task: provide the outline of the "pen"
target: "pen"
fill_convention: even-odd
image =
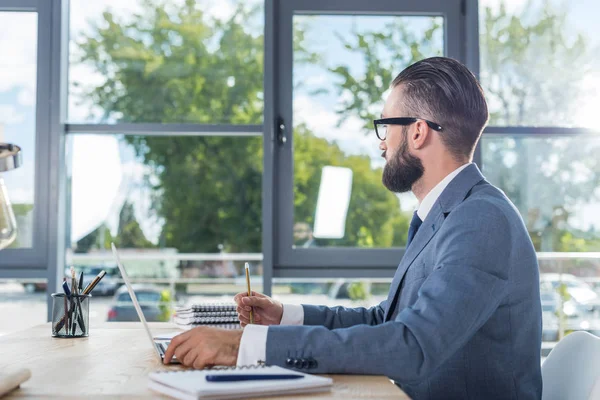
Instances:
[[[248,296],[251,296],[251,291],[249,273],[249,264],[247,261],[245,264],[245,269],[247,286]],[[253,324],[254,324],[253,312],[251,308],[250,313],[250,323]]]
[[[71,288],[73,296],[71,304],[72,308],[71,315],[71,331],[74,336],[75,333],[76,326],[77,320],[77,310],[76,306],[79,301],[77,297],[77,285],[75,275],[75,271],[72,265],[70,268],[71,276]]]
[[[213,382],[232,382],[237,381],[260,380],[273,380],[296,379],[300,379],[305,377],[303,375],[291,374],[216,374],[212,375],[208,374],[210,375],[206,375],[206,381]]]
[[[106,274],[106,273],[103,269],[94,279],[92,282],[90,282],[84,290],[83,294],[89,294]]]
[[[68,316],[67,299],[66,294],[64,298],[63,296],[64,302],[64,315],[62,321],[62,323],[65,327],[65,334],[68,335],[68,324],[65,322],[68,321]],[[59,322],[58,327],[56,330],[58,334],[58,332],[62,327]]]
[[[79,280],[75,280],[76,284],[77,294],[77,304],[78,306],[77,311],[78,313],[77,317],[77,321],[83,333],[84,331],[85,333],[85,325],[83,319],[83,313],[81,305],[81,300],[80,295],[82,294],[83,276],[83,271],[82,271],[79,276]]]
[[[63,278],[63,290],[66,296],[67,302],[69,307],[68,310],[66,317],[66,322],[65,320],[67,334],[68,334],[70,327],[71,329],[72,317],[72,312],[73,306],[71,294],[72,294],[66,281],[66,278]]]
[[[81,271],[80,274],[78,284],[78,292],[81,293],[82,293],[83,287],[83,271]]]

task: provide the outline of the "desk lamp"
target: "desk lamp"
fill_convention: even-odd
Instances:
[[[17,233],[17,228],[15,216],[7,192],[4,182],[2,178],[2,173],[18,168],[22,164],[21,153],[21,148],[15,145],[6,143],[0,143],[0,249],[7,247],[15,240]]]

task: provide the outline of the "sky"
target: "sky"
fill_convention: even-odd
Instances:
[[[119,208],[126,196],[133,200],[135,209],[143,229],[149,239],[155,241],[160,233],[161,221],[151,217],[148,191],[138,184],[142,176],[148,172],[143,165],[136,161],[131,149],[114,137],[95,135],[76,135],[70,139],[69,150],[73,156],[70,167],[73,178],[73,216],[71,229],[76,240],[106,220],[114,231]],[[6,141],[23,146],[24,167],[3,175],[13,203],[32,203],[35,156],[36,55],[37,19],[35,13],[16,13],[0,12],[0,81],[0,136]],[[316,68],[294,66],[294,80],[305,82],[305,87],[294,93],[295,122],[305,122],[319,136],[336,141],[345,152],[352,154],[368,154],[372,159],[373,167],[383,166],[375,134],[367,135],[360,131],[361,122],[355,117],[346,117],[340,127],[336,126],[339,118],[335,111],[340,99],[328,77]],[[335,31],[349,38],[353,22],[360,30],[394,17],[380,17],[320,16],[313,19],[307,38],[309,45],[326,53],[328,63],[348,65],[355,76],[362,75],[361,61],[347,51],[336,40],[328,40]],[[140,10],[138,0],[105,0],[97,1],[71,0],[71,35],[76,41],[81,32],[87,32],[91,21],[98,20],[103,10],[109,8],[116,14],[126,17]],[[569,25],[585,33],[600,47],[596,18],[600,10],[600,3],[593,0],[569,2]],[[71,86],[69,91],[69,122],[87,122],[90,115],[97,115],[99,110],[92,104],[78,104],[78,90]],[[84,65],[70,64],[70,82],[102,83],[104,78]],[[226,19],[234,9],[234,0],[199,2],[208,14]],[[585,102],[580,109],[580,119],[586,125],[594,123],[599,103]],[[507,0],[507,10],[519,11],[528,5],[527,1]],[[402,209],[410,210],[417,204],[411,194],[401,198]],[[590,86],[600,92],[600,80],[598,76],[586,78]],[[310,89],[324,88],[329,90],[329,94],[315,96],[310,94]],[[105,163],[105,173],[100,175],[96,173],[98,162]],[[496,0],[482,0],[481,4],[495,6]],[[423,22],[412,22],[413,29],[420,30]],[[71,52],[76,52],[76,45],[71,40]]]

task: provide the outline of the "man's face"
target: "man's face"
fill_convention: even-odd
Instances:
[[[383,171],[382,182],[388,190],[398,193],[403,193],[411,190],[412,186],[421,178],[424,172],[424,168],[420,159],[410,153],[409,146],[409,139],[412,130],[416,128],[414,124],[409,126],[388,125],[385,140],[381,142],[380,147],[383,151],[382,155],[386,160],[386,164]],[[406,115],[401,106],[401,86],[397,86],[390,93],[385,103],[382,118],[401,117],[412,117],[412,115]]]

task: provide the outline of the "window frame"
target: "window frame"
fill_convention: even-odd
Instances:
[[[477,2],[456,0],[450,2],[437,0],[419,1],[413,0],[400,3],[392,0],[379,0],[368,2],[357,0],[347,1],[292,0],[274,1],[271,19],[276,22],[273,31],[277,38],[272,44],[274,54],[270,62],[274,64],[270,74],[273,91],[268,98],[273,100],[265,103],[265,121],[270,121],[271,159],[265,158],[265,169],[268,160],[277,176],[264,178],[274,180],[272,188],[274,211],[270,225],[264,227],[264,231],[271,230],[273,277],[392,277],[404,252],[404,248],[384,248],[374,249],[341,247],[317,248],[292,248],[292,234],[294,209],[293,202],[293,187],[294,183],[292,122],[293,90],[292,84],[293,47],[292,20],[294,15],[337,15],[341,14],[392,15],[431,15],[444,17],[444,54],[468,63],[479,56],[466,57],[467,49],[463,43],[478,43],[477,30],[468,29],[467,22],[477,22]],[[465,39],[474,35],[474,39]],[[282,122],[283,129],[278,128]],[[282,136],[286,139],[283,143]]]
[[[51,72],[48,67],[52,56],[51,50],[52,10],[52,5],[50,1],[38,0],[0,0],[0,12],[37,12],[36,75],[35,132],[35,161],[33,225],[32,229],[33,235],[31,248],[3,249],[0,259],[0,277],[7,278],[22,278],[33,279],[46,277],[48,255],[54,251],[48,245],[48,237],[50,232],[48,228],[50,187],[49,183],[50,173],[50,157],[47,150],[50,146],[49,126],[50,122],[50,76]],[[25,147],[24,152],[29,151]]]

